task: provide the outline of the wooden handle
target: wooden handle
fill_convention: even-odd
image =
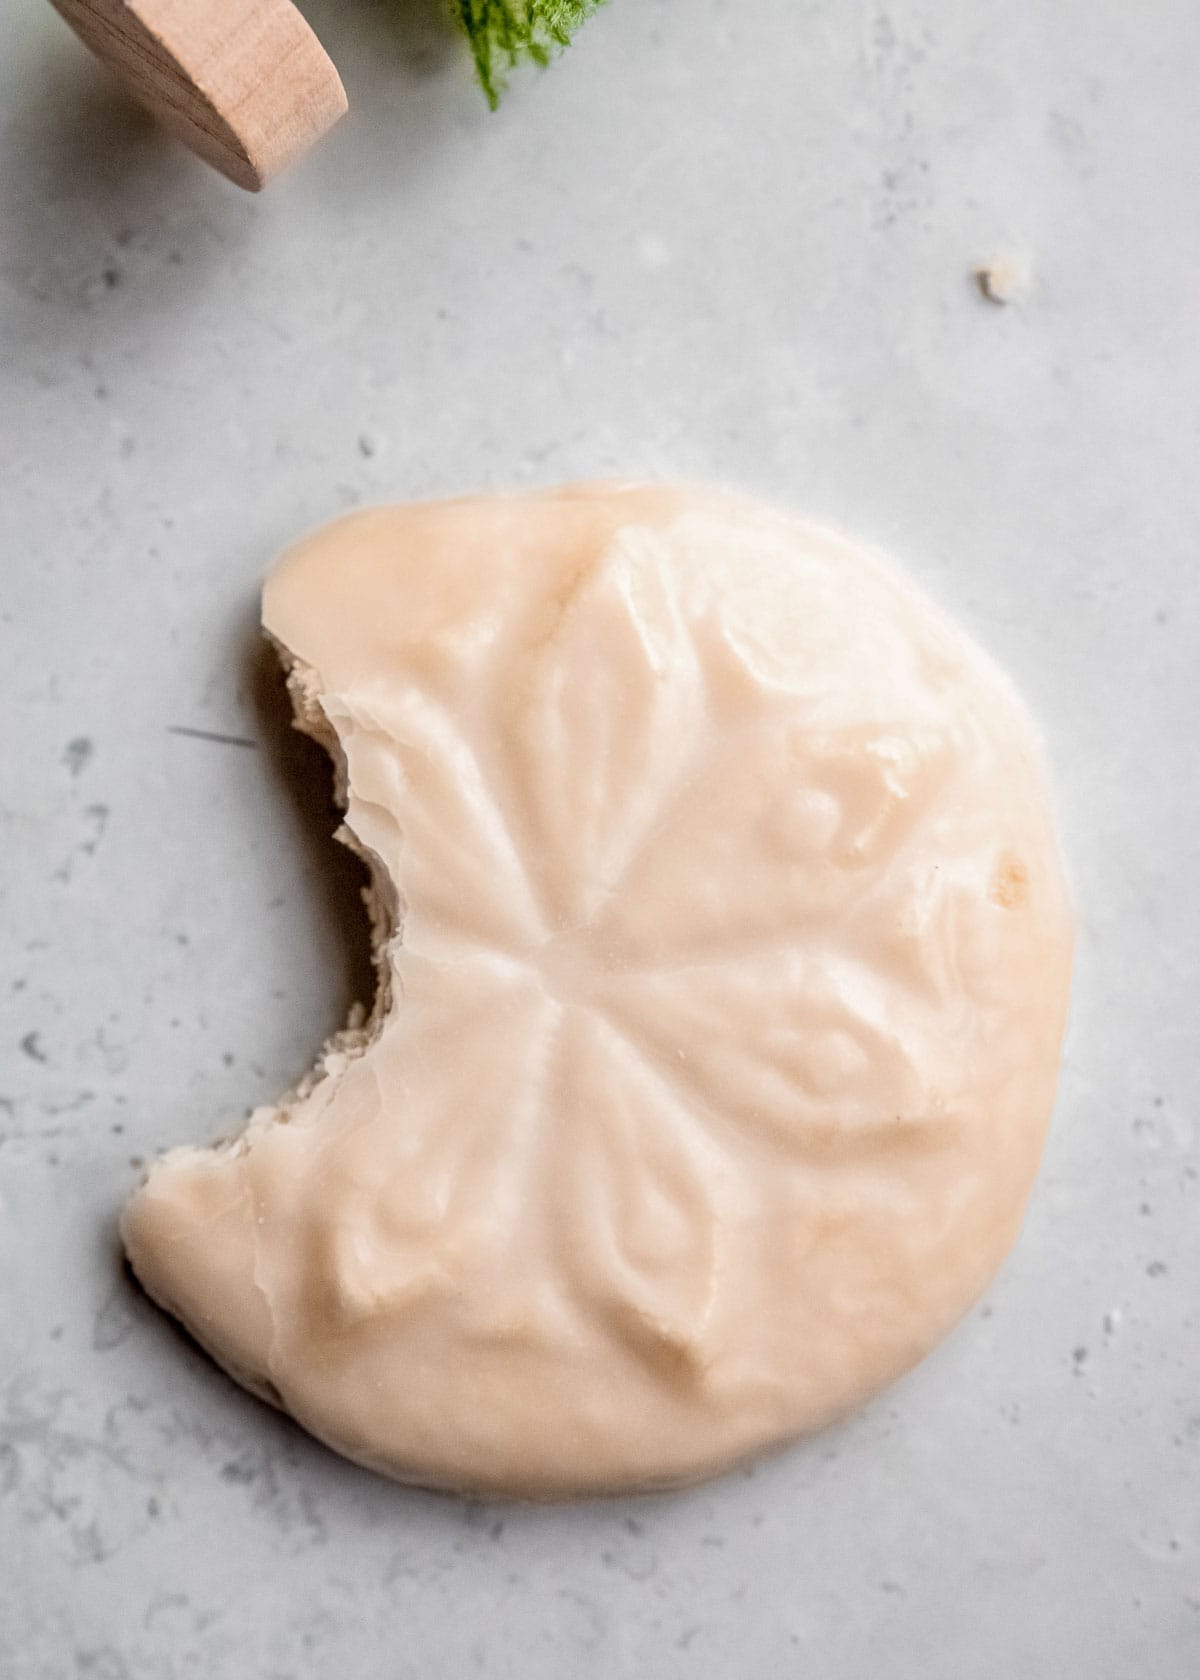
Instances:
[[[51,0],[82,40],[124,80],[136,97],[194,151],[244,189],[256,191],[309,148],[348,108],[338,72],[291,0]]]

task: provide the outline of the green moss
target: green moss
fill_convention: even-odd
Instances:
[[[478,77],[490,105],[495,109],[506,84],[508,72],[523,60],[546,66],[553,52],[568,44],[577,28],[590,17],[604,0],[451,0],[452,9],[470,44]]]

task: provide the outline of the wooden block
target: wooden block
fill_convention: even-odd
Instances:
[[[255,191],[297,158],[347,110],[346,96],[334,65],[291,0],[51,0],[82,40],[123,79],[135,96],[194,151],[243,188]]]

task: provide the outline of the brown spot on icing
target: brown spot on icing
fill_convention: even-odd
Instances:
[[[1004,909],[1021,909],[1027,906],[1029,898],[1029,876],[1027,867],[1020,858],[1012,854],[1005,854],[998,862],[988,894],[993,902]]]

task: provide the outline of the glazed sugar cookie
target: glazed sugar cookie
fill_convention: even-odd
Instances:
[[[345,837],[371,864],[380,987],[372,1018],[331,1043],[312,1077],[227,1144],[172,1152],[154,1166],[123,1214],[123,1239],[140,1280],[233,1374],[347,1456],[413,1483],[541,1496],[680,1482],[834,1418],[918,1361],[979,1295],[1016,1235],[1052,1107],[1070,977],[1071,924],[1037,741],[1025,710],[995,665],[893,569],[839,536],[740,499],[693,490],[622,485],[384,509],[344,519],[286,554],[265,588],[264,625],[283,653],[300,725],[329,746],[346,808]]]

